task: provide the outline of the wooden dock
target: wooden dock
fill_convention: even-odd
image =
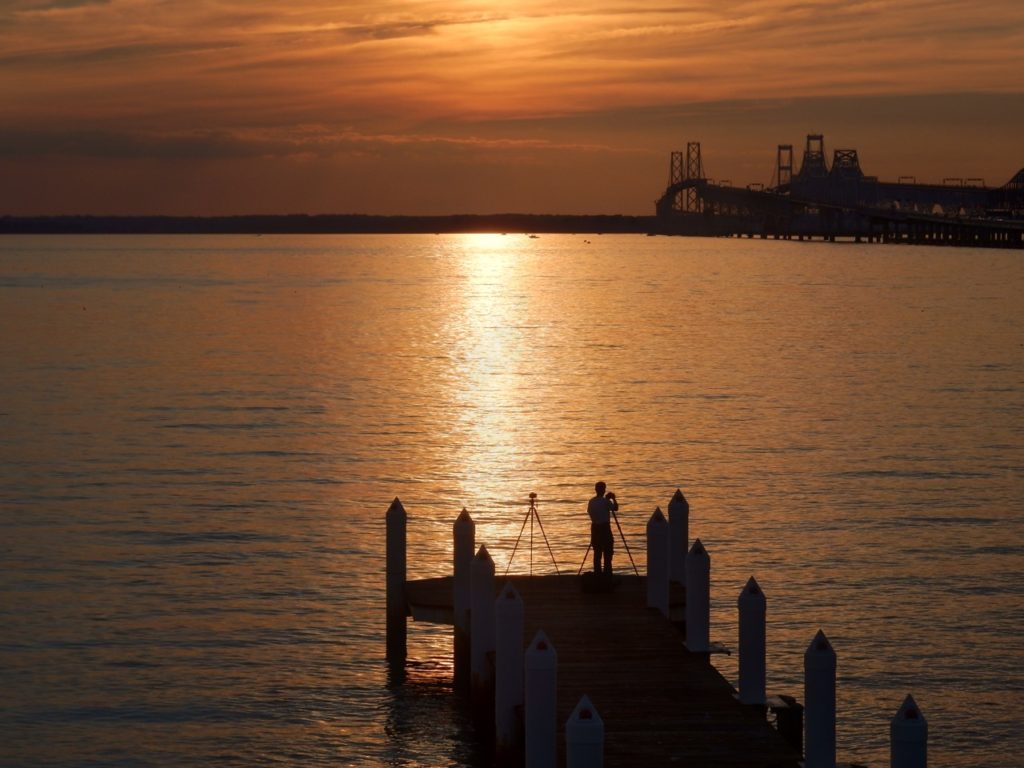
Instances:
[[[496,591],[510,581],[522,597],[524,608],[524,645],[541,629],[550,639],[557,653],[558,765],[565,765],[564,722],[585,693],[603,720],[605,729],[605,767],[616,768],[631,766],[683,766],[753,768],[798,768],[801,756],[767,721],[764,707],[741,705],[732,687],[711,663],[709,653],[690,653],[685,647],[679,626],[646,605],[646,578],[623,574],[612,592],[586,593],[578,576],[513,576],[495,579]],[[407,612],[414,620],[452,623],[453,579],[445,577],[404,581]],[[683,588],[673,584],[673,616],[683,601]]]

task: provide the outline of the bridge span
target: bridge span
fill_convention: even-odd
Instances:
[[[1001,187],[988,187],[981,178],[947,179],[941,184],[918,183],[913,177],[902,177],[896,182],[884,182],[862,173],[856,149],[836,149],[830,166],[826,161],[823,135],[808,135],[800,171],[794,174],[793,145],[778,146],[775,174],[771,186],[753,184],[743,188],[712,180],[705,175],[699,142],[688,143],[686,152],[672,152],[668,187],[656,203],[657,233],[720,236],[741,236],[783,239],[852,239],[857,241],[1010,248],[1024,248],[1024,168]]]

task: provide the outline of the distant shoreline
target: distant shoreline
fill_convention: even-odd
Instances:
[[[423,216],[322,215],[293,215],[187,216],[0,216],[0,234],[403,234],[497,232],[528,233],[647,233],[657,231],[655,216],[510,214]]]

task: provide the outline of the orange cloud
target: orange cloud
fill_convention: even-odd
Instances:
[[[30,105],[34,93],[68,101],[69,108],[92,113],[104,105],[123,115],[129,103],[161,115],[184,109],[206,112],[214,101],[275,108],[337,111],[348,106],[372,113],[481,116],[561,113],[614,106],[732,98],[790,97],[842,92],[903,93],[942,90],[1017,90],[1024,65],[1024,6],[1014,0],[1000,0],[971,4],[911,0],[902,3],[860,2],[694,3],[678,9],[656,6],[632,10],[609,4],[513,3],[500,15],[470,0],[441,3],[302,3],[282,9],[280,3],[158,3],[147,0],[110,0],[106,2],[14,2],[1,29],[5,88]]]
[[[515,0],[502,6],[471,0],[300,2],[284,5],[274,0],[168,3],[155,0],[9,0],[0,11],[0,87],[5,103],[0,130],[35,140],[14,142],[38,155],[52,139],[52,151],[67,153],[69,129],[80,153],[120,143],[128,154],[219,150],[229,155],[263,146],[271,157],[293,144],[296,156],[317,156],[347,145],[485,145],[496,151],[566,147],[591,153],[634,151],[645,141],[652,154],[663,155],[669,127],[644,124],[645,134],[613,116],[696,105],[812,99],[869,99],[894,95],[1003,93],[1012,99],[1021,95],[1020,73],[1024,71],[1024,5],[1016,0],[985,0],[972,4],[945,0],[863,1],[692,2],[685,4]],[[578,116],[575,136],[562,135],[559,124]],[[323,135],[312,139],[305,126],[324,126]],[[678,125],[669,148],[687,139]],[[737,126],[721,127],[719,135],[739,135]]]

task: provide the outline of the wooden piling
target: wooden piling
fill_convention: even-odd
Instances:
[[[493,725],[494,697],[494,681],[493,658],[495,643],[494,562],[483,544],[473,559],[471,565],[471,629],[470,633],[471,657],[471,695],[474,709],[482,724]]]
[[[686,648],[692,652],[710,652],[710,557],[699,538],[694,543],[687,555],[686,564],[686,603],[685,608],[686,630]]]
[[[804,717],[805,725],[805,768],[836,768],[836,654],[824,633],[820,630],[807,648],[804,659],[805,673]]]
[[[566,754],[566,768],[603,768],[604,760],[604,724],[588,696],[584,694],[579,701],[565,724]]]
[[[647,607],[658,609],[664,616],[669,617],[669,591],[670,580],[669,567],[670,551],[668,523],[658,506],[646,526],[647,542]]]
[[[498,762],[502,764],[511,762],[511,758],[520,746],[519,722],[518,713],[523,707],[524,653],[523,635],[524,619],[524,605],[519,593],[511,583],[507,582],[495,602],[496,637],[495,660],[495,743]]]
[[[670,581],[685,585],[685,561],[689,546],[688,538],[689,524],[689,504],[678,487],[668,505],[668,512],[670,551]]]
[[[454,625],[453,629],[454,677],[454,688],[461,693],[469,692],[470,685],[470,618],[471,596],[471,569],[475,546],[475,524],[465,507],[457,518],[453,526],[453,603]]]
[[[386,513],[386,660],[393,665],[403,665],[406,659],[407,636],[406,617],[408,609],[405,595],[407,544],[407,514],[399,499],[396,496]]]
[[[539,629],[525,654],[525,747],[526,765],[530,768],[554,768],[556,764],[557,748],[556,734],[557,688],[557,652],[543,631]]]
[[[742,703],[752,705],[764,705],[766,701],[766,597],[752,575],[738,597],[738,642],[739,698]]]
[[[927,768],[927,738],[928,732],[927,721],[911,695],[908,694],[890,724],[890,768]]]

